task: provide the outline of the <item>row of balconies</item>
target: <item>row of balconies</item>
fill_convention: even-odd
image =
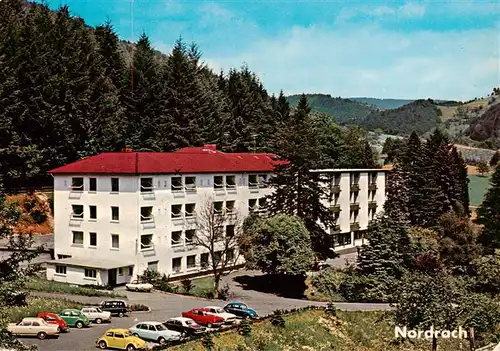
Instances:
[[[350,192],[359,192],[360,190],[360,185],[358,184],[350,184]],[[333,194],[337,194],[341,192],[341,186],[339,185],[333,185],[331,189]],[[368,191],[370,191],[374,192],[378,189],[376,183],[370,183],[368,186]]]
[[[334,213],[338,213],[342,210],[340,204],[335,204],[330,206],[330,211]],[[357,203],[350,203],[350,210],[353,211],[359,211],[360,209],[360,204],[356,202]],[[375,201],[369,201],[368,204],[368,209],[376,210],[377,206],[377,202]]]

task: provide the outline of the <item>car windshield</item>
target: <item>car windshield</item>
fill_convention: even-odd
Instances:
[[[99,308],[96,308],[97,312],[102,313],[100,312],[104,312]]]
[[[131,337],[132,335],[132,333],[128,331],[127,332],[126,331],[124,335],[126,336],[124,337]]]
[[[219,313],[225,313],[224,309],[220,308],[218,308],[214,310],[216,311],[214,312]]]
[[[160,324],[156,325],[157,332],[158,331],[162,331],[167,329],[166,327],[161,324]]]
[[[194,321],[188,320],[185,321],[186,325],[191,325],[195,324]]]

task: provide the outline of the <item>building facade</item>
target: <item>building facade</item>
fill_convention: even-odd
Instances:
[[[243,218],[253,211],[260,212],[265,208],[265,197],[272,191],[265,185],[277,163],[270,154],[226,153],[218,152],[212,144],[197,148],[185,148],[173,153],[160,153],[138,152],[104,153],[74,162],[51,171],[54,179],[54,254],[56,259],[47,263],[47,279],[78,284],[114,285],[128,283],[147,269],[156,270],[173,278],[198,273],[206,269],[209,258],[208,252],[192,243],[196,230],[196,215],[207,202],[212,203],[216,211],[233,211]],[[361,238],[370,218],[380,209],[385,199],[385,172],[381,170],[319,170],[332,176],[332,181],[327,185],[333,190],[331,199],[325,199],[339,225],[329,229],[336,239],[335,251],[361,244]],[[227,236],[236,229],[229,219],[223,229]],[[353,184],[357,184],[359,192],[353,192]],[[371,193],[375,181],[377,190]]]

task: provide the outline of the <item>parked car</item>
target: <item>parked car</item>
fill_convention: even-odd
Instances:
[[[109,348],[126,350],[128,351],[141,350],[145,350],[147,346],[147,342],[143,340],[138,337],[134,336],[126,329],[108,329],[102,336],[96,340],[96,345],[101,349],[105,349]]]
[[[83,307],[81,311],[83,315],[87,317],[89,321],[97,324],[101,324],[103,321],[107,322],[111,322],[111,312],[107,311],[102,311],[100,308],[96,307]]]
[[[193,309],[186,312],[182,312],[182,317],[189,318],[193,320],[197,323],[205,326],[209,328],[218,327],[224,324],[224,318],[211,314],[201,309]]]
[[[43,319],[49,324],[57,325],[59,328],[59,332],[69,332],[69,327],[67,323],[60,317],[57,314],[48,312],[42,312],[37,314],[37,318],[41,318]]]
[[[129,329],[132,334],[141,338],[142,339],[157,342],[162,345],[163,345],[168,341],[180,340],[182,338],[182,334],[179,332],[167,329],[161,322],[155,322],[147,321],[138,323],[130,328]]]
[[[258,318],[258,314],[255,310],[250,308],[245,304],[241,302],[231,302],[224,307],[224,310],[229,313],[231,313],[235,315],[244,319],[254,319]]]
[[[136,291],[151,292],[153,288],[153,285],[149,283],[140,282],[137,280],[133,280],[133,281],[127,284],[126,285],[126,289],[132,291]]]
[[[100,302],[100,307],[102,311],[109,311],[112,315],[116,315],[121,318],[122,317],[127,314],[127,305],[125,301],[121,300],[108,300]]]
[[[70,327],[75,327],[79,329],[83,328],[84,326],[88,327],[90,323],[89,319],[78,310],[74,309],[63,309],[59,315]]]
[[[207,328],[198,324],[193,320],[189,318],[183,317],[175,317],[163,322],[164,326],[171,330],[177,331],[181,333],[185,336],[188,336],[200,334],[206,331]]]
[[[7,327],[8,331],[15,335],[24,336],[35,336],[39,339],[42,340],[49,336],[58,336],[59,330],[59,326],[54,324],[50,324],[46,322],[43,318],[27,317],[18,323],[9,323]]]
[[[223,308],[216,306],[207,306],[203,308],[204,311],[210,314],[223,318],[225,324],[231,324],[235,323],[237,318],[234,314],[226,312]]]

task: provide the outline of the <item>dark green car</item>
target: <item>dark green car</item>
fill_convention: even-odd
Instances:
[[[70,327],[75,327],[79,329],[83,328],[84,326],[88,327],[90,323],[89,319],[78,310],[74,309],[63,309],[59,315]]]

